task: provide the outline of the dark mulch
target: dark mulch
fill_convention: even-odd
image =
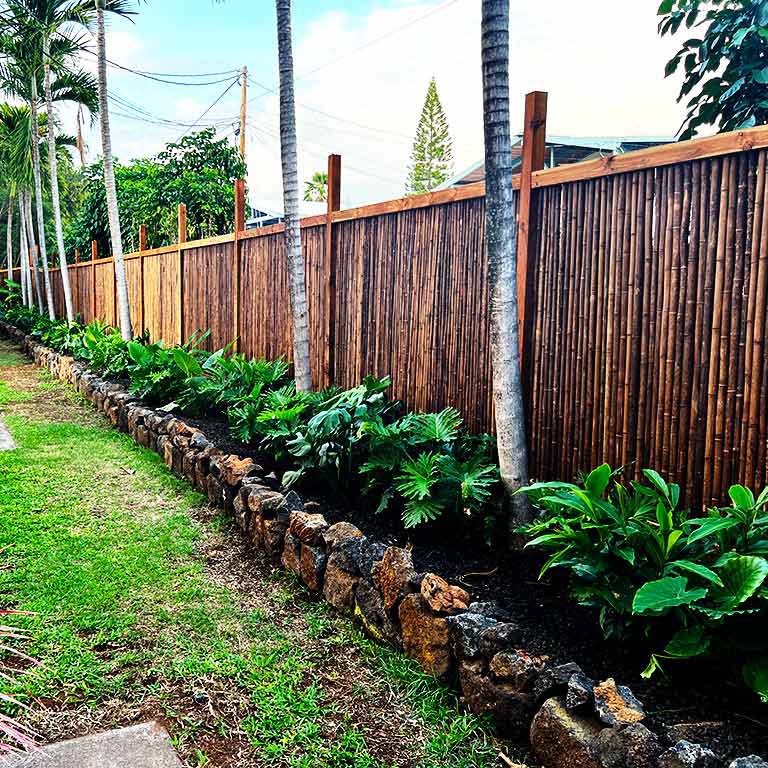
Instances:
[[[632,688],[645,704],[650,723],[663,731],[663,725],[708,721],[725,723],[724,734],[716,746],[728,759],[752,753],[768,755],[768,708],[740,682],[738,672],[715,665],[711,660],[667,663],[667,676],[658,673],[649,681],[639,676],[648,661],[648,648],[640,642],[605,640],[600,630],[596,612],[576,605],[568,596],[567,583],[560,573],[552,572],[541,581],[537,579],[543,560],[534,553],[503,555],[489,547],[479,536],[472,536],[456,527],[446,532],[446,525],[405,533],[394,515],[374,515],[375,504],[365,500],[352,504],[349,499],[327,493],[316,497],[323,504],[328,521],[349,520],[362,529],[369,537],[390,545],[409,546],[418,570],[434,572],[455,583],[463,584],[477,601],[493,600],[509,611],[521,629],[527,651],[548,656],[557,664],[575,660],[587,674],[597,679],[611,677]],[[225,417],[195,418],[184,417],[186,423],[200,429],[223,451],[253,458],[268,469],[275,469],[272,461],[230,436]]]

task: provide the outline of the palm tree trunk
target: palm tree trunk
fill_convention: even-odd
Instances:
[[[103,0],[96,0],[99,114],[107,205],[116,282],[120,328],[122,338],[127,341],[132,339],[132,331],[128,291],[122,242],[112,150],[107,94],[106,51]]]
[[[486,236],[491,302],[491,333],[494,403],[501,478],[510,499],[510,540],[515,541],[515,528],[530,519],[530,507],[524,494],[513,493],[529,481],[524,407],[518,349],[519,339],[516,273],[517,234],[512,195],[512,163],[509,108],[509,0],[482,0],[481,44],[483,79],[486,191]]]
[[[7,223],[7,264],[8,280],[13,281],[13,234],[12,230],[13,226],[13,214],[14,198],[11,193],[8,200]]]
[[[43,275],[49,320],[55,320],[55,314],[48,265],[45,231],[41,170],[37,100],[37,85],[36,78],[33,74],[31,85],[32,97],[30,101],[31,126],[32,130],[32,151],[33,171],[36,205],[38,242],[43,269]]]
[[[25,198],[26,214],[26,228],[32,274],[34,279],[34,286],[37,298],[38,307],[40,314],[44,313],[45,307],[43,299],[43,293],[40,284],[40,270],[38,260],[38,247],[34,235],[34,227],[32,213],[32,195],[31,191],[27,191]]]
[[[71,288],[65,249],[61,211],[58,177],[58,163],[56,149],[56,131],[54,105],[51,88],[50,51],[50,43],[47,35],[44,44],[44,51],[45,95],[48,121],[47,125],[49,165],[50,170],[51,196],[54,218],[62,286],[64,296],[66,317],[69,323],[74,322],[74,312]]]
[[[20,281],[22,284],[22,301],[24,306],[31,307],[33,303],[32,300],[31,279],[29,267],[29,256],[24,213],[23,192],[20,192],[18,197],[19,215],[19,242],[20,264]]]
[[[290,284],[290,298],[293,338],[294,368],[296,388],[301,391],[311,391],[312,385],[309,342],[308,311],[304,262],[301,245],[299,210],[299,189],[292,47],[291,16],[291,0],[276,0],[280,86],[280,131],[285,223],[285,245]]]

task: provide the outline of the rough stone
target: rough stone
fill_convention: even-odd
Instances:
[[[528,691],[546,665],[547,658],[532,656],[522,650],[506,651],[495,654],[490,663],[490,670],[494,677],[503,680],[518,692]]]
[[[569,713],[584,708],[592,702],[593,693],[595,682],[582,673],[575,673],[569,679],[567,685],[565,703]]]
[[[445,619],[431,611],[427,602],[419,594],[410,594],[403,599],[398,608],[398,613],[402,634],[403,647],[406,654],[417,661],[425,672],[444,680],[448,679],[452,666],[452,656],[450,651],[448,625]]]
[[[393,621],[384,605],[382,596],[370,578],[360,578],[355,594],[355,608],[354,613],[367,633],[372,637],[380,641],[387,642],[399,647],[401,643],[401,638],[398,626]]]
[[[582,668],[572,662],[554,666],[548,668],[539,676],[534,687],[534,696],[540,701],[565,694],[567,687],[569,681],[574,674],[583,674]]]
[[[259,468],[251,458],[241,458],[235,455],[227,455],[211,465],[211,472],[225,484],[234,487],[238,487],[244,478],[258,474]]]
[[[449,618],[448,623],[453,651],[456,658],[460,660],[477,658],[481,653],[480,646],[480,636],[483,631],[498,624],[495,620],[482,614],[464,613]]]
[[[303,511],[291,511],[290,516],[289,531],[297,538],[306,544],[316,546],[322,543],[322,534],[329,527],[327,522],[323,516],[319,514],[311,514]]]
[[[491,658],[496,654],[520,644],[522,637],[519,627],[515,623],[509,622],[499,622],[481,631],[479,635],[479,647],[480,655],[486,658]]]
[[[358,576],[346,570],[343,553],[338,549],[329,556],[326,568],[323,589],[323,595],[327,602],[343,613],[348,614],[352,612],[354,608],[355,591],[359,580]]]
[[[595,719],[569,713],[566,709],[564,702],[559,696],[547,700],[533,719],[530,734],[531,745],[536,756],[547,768],[602,768],[598,743],[601,726]]]
[[[266,518],[259,516],[260,532],[259,537],[260,545],[267,554],[274,560],[279,560],[284,547],[284,542],[287,530],[287,524],[278,518]]]
[[[361,550],[359,566],[360,572],[363,577],[371,578],[374,565],[382,560],[387,548],[384,544],[377,542],[367,541]]]
[[[681,740],[704,745],[718,752],[718,746],[724,742],[729,742],[734,738],[728,723],[721,721],[702,721],[700,722],[687,722],[668,725],[665,729],[665,734],[670,744],[675,744]]]
[[[465,662],[459,666],[459,680],[464,700],[470,711],[479,716],[490,715],[500,734],[515,739],[520,739],[527,733],[535,710],[535,702],[530,694],[515,690],[513,686],[502,681],[495,680],[483,673],[480,666]]]
[[[250,525],[250,519],[251,513],[247,501],[249,493],[249,488],[245,486],[240,489],[233,503],[234,512],[235,516],[235,520],[239,528],[244,532],[248,532]]]
[[[595,710],[600,720],[610,726],[628,725],[642,721],[646,716],[641,702],[636,698],[628,687],[617,685],[612,677],[594,687],[593,693],[595,704]]]
[[[426,573],[421,582],[421,596],[433,611],[446,614],[453,614],[459,611],[466,610],[470,599],[469,593],[460,587],[449,584],[444,578],[432,573]]]
[[[659,738],[641,723],[636,723],[623,728],[604,728],[598,736],[597,741],[604,768],[647,768],[654,765],[661,751]]]
[[[210,503],[218,506],[222,504],[223,500],[223,489],[221,484],[212,474],[208,474],[206,481],[206,487],[208,498]]]
[[[279,493],[262,486],[263,487],[252,487],[248,499],[248,505],[250,510],[255,514],[274,517],[278,508],[284,502],[284,496]]]
[[[407,550],[397,547],[388,547],[381,561],[373,565],[372,572],[372,578],[382,595],[384,607],[388,610],[395,608],[398,602],[407,594],[413,591],[412,581],[416,575],[411,555]]]
[[[301,543],[299,539],[291,533],[287,532],[284,538],[283,550],[281,560],[282,565],[287,569],[298,575],[300,571]]]
[[[302,542],[300,549],[300,554],[299,573],[302,581],[311,591],[316,592],[322,589],[327,560],[327,556],[324,550],[320,548],[306,544]]]
[[[768,768],[768,763],[760,757],[756,755],[750,755],[752,756],[742,757],[731,762],[728,768]]]
[[[695,744],[682,739],[661,755],[658,762],[659,768],[718,768],[721,764],[716,755],[709,749],[699,744]]]
[[[351,540],[359,540],[363,538],[363,534],[361,530],[349,522],[343,521],[329,526],[322,534],[322,538],[328,552],[331,552],[343,544]]]

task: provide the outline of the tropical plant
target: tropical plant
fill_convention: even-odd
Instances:
[[[663,0],[658,9],[660,35],[675,35],[682,27],[700,30],[682,44],[681,48],[667,64],[665,74],[671,77],[682,65],[683,81],[678,100],[691,96],[687,103],[688,111],[680,133],[680,139],[691,139],[701,126],[716,125],[720,131],[735,130],[768,123],[768,0]]]
[[[521,489],[543,513],[521,530],[530,538],[528,545],[550,553],[541,574],[555,567],[570,573],[572,595],[579,604],[599,608],[601,626],[606,636],[644,635],[654,644],[645,676],[651,676],[665,659],[691,658],[710,652],[732,652],[738,657],[747,680],[759,678],[761,659],[768,656],[768,638],[756,643],[750,632],[753,623],[768,619],[766,579],[768,575],[768,517],[764,512],[768,501],[768,488],[756,500],[748,489],[737,485],[729,489],[733,505],[726,509],[711,509],[707,517],[693,517],[679,506],[680,489],[652,470],[643,470],[643,482],[621,483],[621,473],[604,464],[594,470],[579,484],[556,482],[537,483]],[[755,689],[761,696],[768,697],[767,687]]]
[[[310,391],[312,386],[305,268],[300,236],[298,168],[291,21],[291,0],[276,0],[277,29],[280,85],[280,132],[285,224],[285,251],[289,277],[293,348],[294,376],[297,390]]]
[[[485,141],[486,199],[486,240],[488,252],[493,394],[501,478],[510,499],[510,540],[515,543],[514,532],[519,525],[530,520],[531,512],[525,495],[514,493],[529,480],[525,417],[519,356],[519,340],[517,290],[517,232],[512,195],[511,143],[509,109],[509,0],[482,0],[481,54],[482,58]]]
[[[327,201],[328,189],[328,175],[326,172],[318,171],[313,174],[311,179],[305,182],[304,195],[304,200],[310,202],[323,202]]]
[[[128,352],[128,346],[117,330],[96,319],[86,327],[83,336],[83,347],[79,356],[88,362],[93,369],[106,375],[120,378],[127,375],[131,359]]]
[[[436,81],[434,76],[429,83],[417,130],[411,155],[411,161],[406,186],[406,194],[412,195],[427,192],[434,189],[447,180],[452,173],[453,151],[449,126],[437,90]]]

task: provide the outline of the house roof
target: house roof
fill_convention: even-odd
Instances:
[[[552,135],[547,137],[546,148],[545,167],[551,167],[578,162],[609,154],[617,154],[673,142],[674,138],[664,137],[572,137]],[[485,164],[483,159],[477,161],[440,185],[437,189],[445,189],[485,181]],[[517,171],[522,163],[522,135],[514,137],[512,148],[513,171]]]

